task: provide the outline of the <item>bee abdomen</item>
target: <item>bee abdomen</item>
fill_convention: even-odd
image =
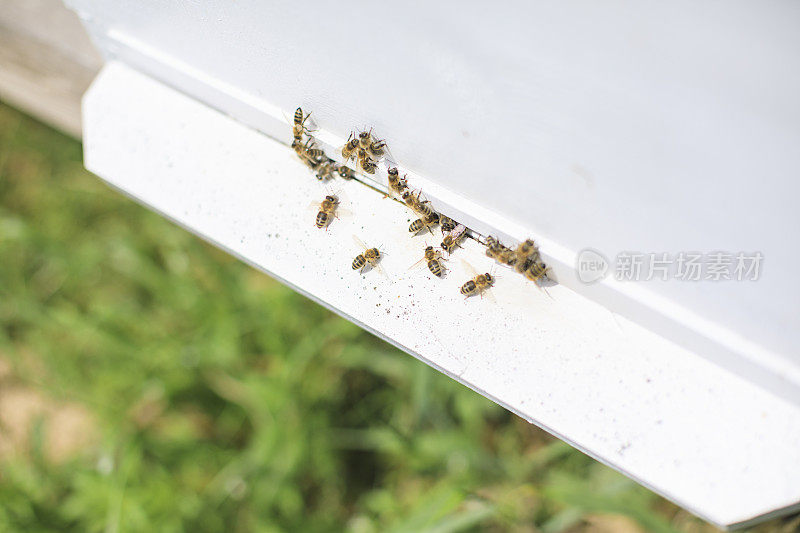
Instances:
[[[412,233],[416,233],[423,229],[424,225],[423,221],[422,219],[418,219],[411,223],[409,227],[409,232]]]
[[[374,174],[376,170],[377,166],[377,164],[368,159],[367,159],[360,161],[361,165],[363,171],[369,174]]]
[[[433,274],[438,277],[442,275],[442,269],[441,264],[438,260],[434,259],[434,260],[429,261],[427,265],[432,274]]]
[[[302,110],[299,106],[295,111],[294,118],[294,122],[295,124],[300,125],[303,121],[303,119],[304,115]]]
[[[362,268],[363,268],[366,263],[366,261],[365,257],[361,254],[360,254],[354,258],[352,265],[352,269],[354,270],[358,270]]]
[[[327,225],[329,221],[329,217],[327,213],[323,211],[319,211],[317,215],[316,220],[316,226],[319,228],[323,228]]]
[[[384,148],[386,144],[384,141],[374,141],[369,147],[369,152],[376,157],[380,156],[384,154]]]
[[[475,291],[476,289],[476,285],[474,281],[470,280],[465,283],[462,286],[460,290],[461,294],[465,295],[466,296],[472,295]]]

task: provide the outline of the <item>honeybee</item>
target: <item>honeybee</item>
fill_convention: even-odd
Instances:
[[[514,267],[517,272],[521,273],[525,272],[532,263],[538,261],[539,254],[538,249],[532,239],[528,239],[521,243],[520,243],[514,251],[515,263]]]
[[[331,222],[333,218],[336,218],[336,210],[339,205],[339,200],[337,196],[333,194],[328,194],[325,198],[319,205],[319,210],[316,217],[316,228],[326,228]]]
[[[463,224],[459,224],[458,226],[443,238],[441,245],[442,249],[446,250],[448,254],[452,254],[456,247],[458,247],[461,240],[465,234],[466,228]]]
[[[310,147],[304,150],[302,155],[306,158],[315,161],[323,161],[326,157],[324,150],[317,148]]]
[[[349,180],[355,178],[355,171],[352,169],[344,165],[340,165],[335,169],[341,178]]]
[[[344,159],[346,164],[350,159],[355,158],[359,147],[359,140],[353,137],[352,131],[348,139],[348,140],[342,148],[341,150],[341,154]]]
[[[329,159],[328,160],[320,163],[318,167],[316,167],[317,172],[316,175],[317,179],[321,181],[334,178],[334,174],[337,170],[335,162]]]
[[[375,174],[377,167],[377,163],[368,158],[358,160],[363,171],[369,174]]]
[[[548,273],[549,269],[543,262],[539,261],[532,261],[529,267],[524,272],[525,277],[538,285],[540,281],[546,278]]]
[[[490,236],[486,238],[487,246],[486,255],[496,260],[497,262],[511,266],[517,263],[517,257],[514,252],[514,251],[500,243],[497,238]]]
[[[311,137],[305,142],[307,143],[302,143],[301,139],[295,138],[290,146],[302,160],[304,155],[309,149],[313,149],[315,140]]]
[[[372,129],[367,132],[367,131],[360,132],[358,136],[359,144],[362,149],[368,149],[373,142],[371,135]]]
[[[474,277],[461,286],[460,291],[465,297],[465,299],[475,295],[480,295],[482,298],[485,293],[490,299],[494,299],[488,291],[495,282],[495,278],[490,273],[478,274],[476,270],[467,263],[462,260],[463,268]]]
[[[438,216],[433,209],[427,200],[421,202],[417,200],[416,207],[416,212],[422,216],[422,218],[427,220],[436,217],[438,221]]]
[[[417,193],[417,197],[415,197],[413,191],[409,190],[406,190],[401,194],[401,198],[406,205],[413,210],[415,207],[419,197],[420,191]]]
[[[405,177],[401,178],[399,176],[398,168],[394,167],[387,170],[388,177],[388,184],[390,192],[394,192],[401,197],[405,189],[407,189],[407,183]]]
[[[385,273],[379,264],[379,262],[382,256],[378,248],[373,247],[369,247],[362,242],[359,238],[353,235],[353,239],[356,244],[362,251],[354,259],[351,266],[353,270],[359,270],[364,274],[364,269],[368,266],[377,270],[385,275]]]
[[[456,228],[457,223],[452,219],[444,215],[439,214],[439,221],[442,232],[449,232]]]
[[[377,158],[381,157],[385,152],[386,144],[384,140],[378,140],[370,143],[367,149],[370,154],[371,155]]]
[[[424,229],[426,229],[432,233],[432,231],[430,228],[439,222],[439,218],[438,213],[432,212],[430,216],[423,218],[418,219],[411,223],[409,227],[409,232],[413,234],[417,233]]]
[[[311,113],[305,115],[300,107],[298,107],[295,112],[294,115],[293,135],[295,140],[300,140],[304,133],[310,134],[312,130],[308,129],[305,125],[306,120],[310,117]]]
[[[431,246],[427,246],[425,249],[423,258],[416,262],[411,268],[414,268],[418,266],[424,261],[426,265],[432,274],[438,277],[442,277],[446,271],[446,269],[442,263],[444,261],[441,257],[441,252],[435,249]]]
[[[402,193],[401,197],[405,205],[421,216],[421,218],[426,219],[430,218],[435,214],[428,200],[420,200],[422,190],[417,191],[415,196],[414,191],[406,190]]]
[[[327,159],[323,150],[315,147],[315,141],[313,137],[309,137],[305,143],[302,143],[295,139],[292,143],[292,147],[303,162],[313,169]]]

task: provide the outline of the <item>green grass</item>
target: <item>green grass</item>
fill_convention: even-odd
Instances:
[[[0,358],[11,362],[11,376],[0,381],[1,390],[25,387],[65,405],[78,404],[88,412],[94,428],[87,443],[59,461],[47,456],[47,443],[62,437],[43,416],[32,427],[24,448],[0,455],[0,531],[391,531],[395,532],[516,531],[580,531],[621,514],[632,519],[626,531],[698,531],[707,527],[650,492],[511,415],[499,407],[107,188],[82,168],[80,144],[0,104]]]

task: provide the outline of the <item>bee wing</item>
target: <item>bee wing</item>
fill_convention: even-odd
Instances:
[[[354,241],[359,248],[362,253],[366,250],[368,249],[367,245],[362,242],[356,235],[352,235],[352,237]]]
[[[492,292],[491,288],[490,287],[481,292],[481,296],[486,298],[493,303],[497,303],[497,301],[495,297]]]
[[[303,126],[307,132],[312,133],[317,131],[315,127],[317,125],[314,119],[311,118],[312,112],[308,112],[310,113],[306,113],[303,119]]]
[[[425,256],[418,261],[409,267],[408,270],[413,270],[411,269],[422,267],[426,259]]]
[[[478,276],[479,274],[475,268],[473,266],[463,259],[461,259],[461,263],[464,270],[469,275],[473,278]]]
[[[306,209],[307,212],[312,213],[312,211],[315,215],[321,210],[320,206],[320,202],[314,201],[312,201],[308,206]]]
[[[451,236],[455,239],[457,240],[461,239],[464,235],[466,231],[466,227],[462,224],[458,224],[449,234]]]
[[[385,160],[394,161],[395,160],[390,150],[388,144],[387,144],[382,147],[384,151],[381,157],[381,159]]]
[[[390,280],[391,279],[383,267],[378,263],[372,266],[376,270],[388,280]]]
[[[353,205],[348,196],[343,190],[339,189],[332,194],[337,198],[338,207],[349,206]]]

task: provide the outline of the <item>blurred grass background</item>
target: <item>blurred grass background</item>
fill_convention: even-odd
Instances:
[[[688,513],[535,428],[487,400],[107,188],[82,168],[80,144],[0,103],[0,531],[279,531],[432,532],[479,531],[562,532],[717,531]],[[755,528],[760,532],[796,532],[798,520],[782,519]]]

